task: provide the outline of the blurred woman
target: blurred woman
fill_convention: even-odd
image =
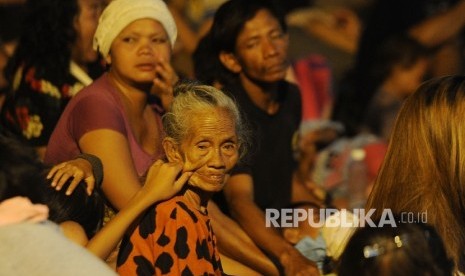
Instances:
[[[5,74],[10,87],[2,113],[2,121],[8,128],[24,138],[32,146],[36,147],[42,159],[46,146],[53,130],[70,98],[103,73],[103,66],[99,63],[98,54],[92,47],[92,39],[104,4],[102,0],[32,0],[27,2],[25,8],[26,12],[18,45],[5,70]]]
[[[463,230],[465,226],[465,205],[463,204],[465,175],[465,152],[464,133],[465,127],[463,116],[465,109],[465,76],[449,76],[428,81],[421,85],[416,92],[404,102],[394,126],[388,150],[385,159],[368,200],[367,209],[375,208],[374,218],[380,218],[384,208],[390,208],[394,213],[409,212],[419,213],[427,211],[427,222],[435,227],[445,244],[447,254],[453,258],[456,270],[465,272],[465,234]]]

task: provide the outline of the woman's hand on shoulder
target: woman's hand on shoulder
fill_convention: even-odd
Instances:
[[[72,160],[64,162],[54,166],[47,175],[46,179],[52,179],[51,186],[55,188],[58,191],[62,189],[66,182],[72,178],[71,182],[67,189],[66,194],[71,195],[75,188],[76,188],[80,181],[84,180],[86,182],[88,195],[91,195],[93,190],[95,186],[95,178],[93,174],[92,166],[89,161],[82,158],[77,158]]]
[[[183,165],[181,163],[169,162],[165,162],[161,160],[158,160],[151,166],[148,172],[145,184],[142,189],[143,192],[146,197],[151,200],[151,203],[171,198],[177,193],[178,193],[191,176],[193,172],[182,172]]]

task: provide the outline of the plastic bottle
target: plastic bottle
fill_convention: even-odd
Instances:
[[[368,183],[367,169],[365,161],[366,153],[364,149],[360,148],[356,148],[351,151],[350,156],[350,162],[348,170],[348,192],[349,208],[353,209],[356,208],[363,208],[366,202],[365,191]]]

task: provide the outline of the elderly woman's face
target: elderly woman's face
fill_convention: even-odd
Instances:
[[[235,124],[230,114],[223,109],[217,108],[203,111],[194,115],[195,119],[191,119],[191,128],[189,133],[180,146],[179,151],[184,163],[184,171],[190,171],[194,172],[189,181],[189,185],[197,187],[205,191],[214,192],[220,191],[223,187],[226,181],[227,174],[234,166],[238,159],[238,141],[236,133]]]
[[[169,38],[164,28],[159,22],[152,19],[140,19],[133,22],[123,29],[114,40],[112,44],[110,54],[107,58],[107,62],[111,63],[111,68],[112,72],[128,82],[141,83],[152,83],[156,76],[156,70],[162,60],[169,61],[171,54],[171,48]]]

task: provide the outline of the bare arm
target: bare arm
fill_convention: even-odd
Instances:
[[[276,229],[266,227],[266,222],[264,213],[258,207],[254,202],[253,193],[253,181],[250,175],[244,174],[239,174],[231,177],[224,189],[227,201],[231,210],[233,216],[257,245],[265,251],[274,256],[280,261],[284,268],[286,275],[320,275],[315,264],[304,257],[290,244],[284,239]]]
[[[221,211],[214,202],[209,202],[208,207],[208,211],[212,221],[212,226],[218,241],[218,246],[221,253],[265,275],[278,275],[278,271],[274,264],[273,264],[253,242],[250,238],[237,223],[228,217],[223,213]]]
[[[129,146],[127,139],[123,134],[109,129],[99,129],[87,133],[80,138],[79,145],[82,151],[88,153],[98,156],[101,160],[103,165],[104,177],[102,184],[102,189],[106,197],[116,209],[121,210],[140,189],[141,185],[131,157]]]
[[[425,20],[412,27],[408,32],[426,46],[437,46],[458,35],[465,24],[465,1],[462,0],[453,7],[446,11]]]
[[[159,160],[151,167],[148,173],[146,183],[129,201],[126,206],[119,211],[114,218],[107,223],[89,242],[86,247],[90,251],[101,259],[106,259],[116,246],[126,231],[141,213],[145,211],[148,207],[156,202],[169,198],[179,192],[192,173],[186,172],[176,180],[177,175],[182,171],[182,164],[178,163],[164,163]]]

